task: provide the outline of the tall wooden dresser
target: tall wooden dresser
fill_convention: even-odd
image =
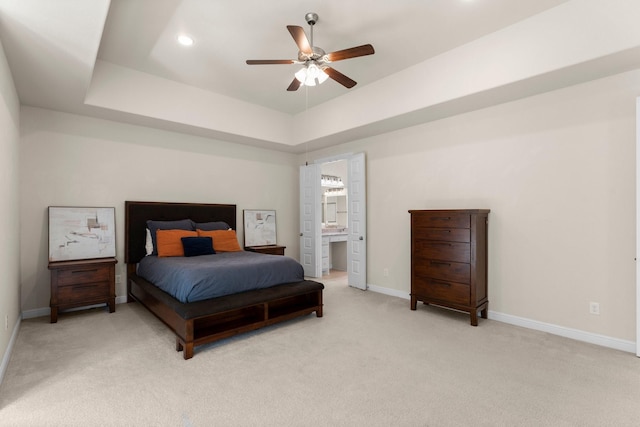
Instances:
[[[487,234],[489,209],[471,209],[469,210],[410,210],[411,218],[411,310],[416,310],[418,301],[454,309],[470,313],[470,324],[477,327],[479,310],[482,318],[487,318],[488,303],[487,280],[487,249],[488,239]]]

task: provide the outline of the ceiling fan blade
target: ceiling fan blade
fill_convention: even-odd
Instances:
[[[292,60],[248,60],[245,62],[249,65],[259,65],[278,64],[292,64],[295,62]]]
[[[329,53],[326,56],[327,60],[333,62],[351,58],[363,56],[370,55],[375,53],[373,46],[370,44],[363,45]]]
[[[292,36],[300,51],[306,54],[310,55],[313,53],[312,49],[305,32],[303,28],[299,26],[290,26],[292,25],[286,27]]]
[[[287,89],[287,91],[296,91],[300,87],[301,83],[297,78],[294,78],[293,80]]]
[[[358,83],[356,82],[345,75],[330,67],[326,67],[322,69],[329,77],[349,89],[355,86]]]

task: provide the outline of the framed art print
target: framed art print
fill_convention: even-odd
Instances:
[[[271,245],[276,245],[276,214],[275,210],[244,210],[244,247]]]
[[[49,239],[49,262],[116,257],[115,231],[115,207],[60,207],[49,206],[48,211]]]

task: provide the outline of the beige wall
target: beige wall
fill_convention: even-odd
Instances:
[[[20,302],[19,256],[20,242],[18,231],[19,223],[18,177],[19,133],[19,103],[15,88],[2,45],[0,43],[0,102],[0,148],[0,228],[3,232],[2,244],[0,244],[0,368],[16,324],[20,315]],[[5,329],[5,322],[8,316],[8,324]],[[2,370],[0,369],[0,381],[2,376]]]
[[[49,305],[45,208],[49,205],[96,205],[117,207],[119,271],[122,271],[122,210],[124,199],[238,203],[239,217],[243,208],[272,208],[278,211],[278,241],[288,246],[286,254],[298,257],[298,166],[304,158],[314,159],[347,152],[366,151],[368,188],[368,284],[408,294],[410,281],[408,209],[437,208],[490,208],[490,311],[630,341],[635,340],[635,99],[640,93],[640,70],[616,76],[300,156],[296,156],[168,132],[25,107],[22,111],[21,170],[22,310],[38,309]],[[589,301],[600,302],[601,316],[588,314]],[[118,286],[117,295],[124,295],[124,285]]]
[[[298,258],[298,170],[295,155],[276,152],[181,134],[23,106],[21,113],[21,162],[20,187],[21,197],[22,311],[37,310],[49,307],[49,285],[47,229],[47,207],[51,205],[70,206],[116,206],[117,272],[124,275],[124,200],[223,203],[236,204],[238,209],[238,226],[242,229],[242,209],[276,209],[278,243],[287,246],[286,254]],[[125,296],[125,283],[117,285],[116,296]]]
[[[408,293],[410,289],[409,209],[462,208],[491,208],[490,223],[489,307],[491,311],[635,342],[635,99],[640,93],[640,70],[628,73],[457,116],[301,156],[316,159],[348,152],[365,152],[367,160],[368,284]],[[590,301],[600,302],[601,315],[588,314]],[[389,277],[382,275],[385,268],[389,269]]]

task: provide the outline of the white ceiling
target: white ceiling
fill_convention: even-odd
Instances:
[[[299,136],[301,118],[312,111],[314,118],[333,116],[325,111],[351,111],[354,100],[391,90],[392,82],[398,88],[384,95],[386,100],[420,83],[403,77],[415,69],[491,35],[532,21],[533,17],[565,3],[594,2],[589,0],[383,0],[355,1],[333,0],[242,0],[0,0],[0,35],[22,105],[26,105],[124,121],[290,151],[299,151],[304,142],[315,142],[314,149],[430,119],[406,114],[425,109],[426,105],[416,105],[402,114],[398,111],[353,123],[337,128],[335,122],[314,121],[314,134]],[[349,90],[330,79],[320,86],[289,92],[285,91],[300,65],[245,65],[245,59],[296,59],[298,50],[285,25],[299,25],[310,31],[303,17],[308,12],[317,12],[320,18],[314,29],[314,44],[329,52],[369,43],[375,47],[376,54],[333,63],[333,67],[359,83]],[[188,33],[196,41],[192,47],[182,47],[175,41],[179,33]],[[583,75],[570,79],[565,71],[559,86],[586,79]],[[452,113],[475,108],[473,103],[448,110]],[[601,74],[605,74],[629,67],[628,61]],[[230,115],[223,124],[215,122],[224,110]],[[430,120],[450,113],[439,111]],[[517,87],[521,94],[536,92]],[[555,86],[547,81],[540,89]],[[165,98],[177,105],[162,104]],[[245,129],[250,121],[256,129]],[[502,92],[497,98],[509,100]]]
[[[269,2],[262,0],[164,0],[112,0],[98,54],[98,58],[112,63],[288,113],[296,113],[306,109],[305,98],[302,93],[292,93],[285,91],[299,65],[271,65],[247,66],[246,59],[297,59],[298,49],[285,26],[290,25],[302,26],[310,37],[309,27],[304,18],[306,12],[316,12],[320,19],[314,27],[314,44],[329,52],[370,43],[376,51],[374,55],[335,63],[334,67],[363,86],[558,4],[563,0],[443,0],[355,1],[333,0],[318,1],[300,0],[281,0]],[[342,95],[348,90],[335,82],[329,81],[319,87],[314,87],[309,97],[309,105],[314,105]],[[186,49],[176,43],[176,34],[189,33],[197,42]]]

